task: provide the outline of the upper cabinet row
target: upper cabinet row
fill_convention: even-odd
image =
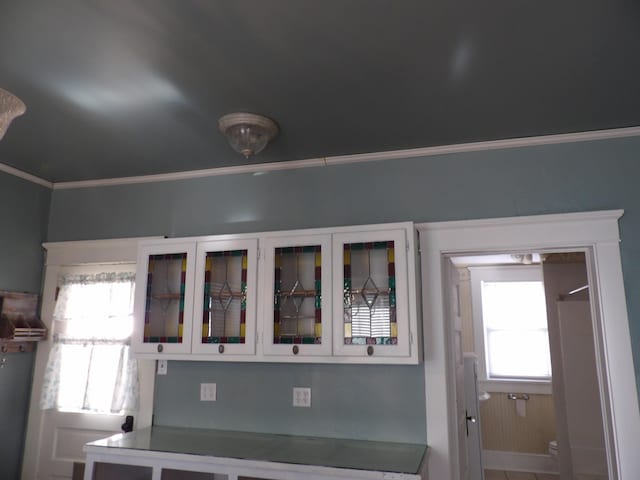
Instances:
[[[419,363],[415,269],[415,235],[412,223],[241,235],[145,241],[139,245],[135,305],[135,323],[132,348],[139,357],[195,360],[268,361],[371,363]]]

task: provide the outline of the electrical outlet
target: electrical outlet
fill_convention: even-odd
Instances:
[[[216,383],[200,383],[200,401],[216,401],[217,393]]]
[[[167,360],[157,360],[157,375],[166,375],[168,366],[167,364]]]
[[[311,387],[293,387],[293,407],[311,407]]]

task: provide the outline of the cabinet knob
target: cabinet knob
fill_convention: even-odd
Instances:
[[[370,346],[367,347],[367,355],[372,356],[374,352],[374,347],[370,345]]]
[[[162,344],[158,344],[157,347],[157,349],[158,353],[162,353],[163,352],[163,348],[164,348]]]
[[[220,354],[224,353],[224,345],[220,344],[218,347],[218,351]]]
[[[299,349],[298,345],[294,345],[292,349],[294,355],[297,355],[299,353]]]

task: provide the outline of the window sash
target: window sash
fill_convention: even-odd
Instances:
[[[116,414],[136,410],[138,403],[138,385],[137,362],[131,357],[129,344],[133,325],[133,306],[135,273],[130,271],[134,266],[123,272],[121,267],[111,270],[109,266],[102,266],[98,269],[85,273],[86,267],[78,267],[83,273],[78,274],[76,267],[68,267],[67,272],[59,277],[60,289],[53,315],[53,340],[45,375],[41,403],[42,409],[55,409],[63,411],[81,411],[91,413],[111,413]]]
[[[549,384],[551,379],[551,366],[549,350],[548,330],[546,318],[546,301],[540,265],[518,266],[503,267],[470,267],[475,339],[475,350],[479,357],[479,380],[499,383],[524,382]],[[502,290],[510,291],[510,306],[505,313],[499,312],[500,317],[498,321],[493,321],[486,315],[485,308],[486,301],[483,297],[483,284],[488,284],[493,289],[490,293],[501,295]],[[537,305],[527,307],[529,294],[522,299],[523,293],[533,289],[532,297],[537,297]],[[529,362],[533,357],[542,358],[539,362]],[[500,289],[508,284],[512,288]],[[513,318],[521,320],[513,323]]]

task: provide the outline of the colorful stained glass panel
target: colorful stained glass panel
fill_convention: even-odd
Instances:
[[[322,250],[320,244],[311,246],[283,247],[275,248],[274,277],[274,344],[321,344],[322,328],[322,307],[321,302],[322,289],[321,274]]]
[[[179,253],[175,254],[163,254],[149,255],[148,260],[147,287],[145,311],[145,323],[143,341],[147,343],[183,343],[183,333],[186,273],[187,253]]]
[[[381,242],[366,242],[345,244],[343,253],[344,283],[343,287],[344,317],[344,343],[348,345],[389,345],[398,343],[396,311],[395,253],[393,240]]]
[[[207,252],[205,260],[204,301],[203,309],[201,342],[209,344],[214,343],[245,344],[246,335],[246,313],[248,250],[230,250],[226,251]]]

